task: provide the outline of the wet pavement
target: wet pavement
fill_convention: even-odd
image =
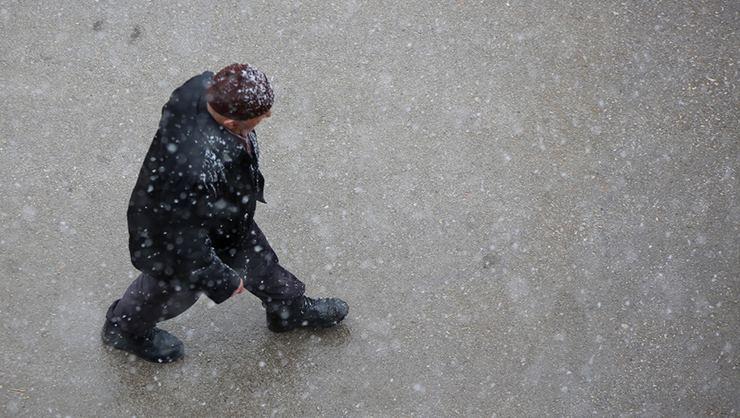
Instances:
[[[583,415],[636,416],[737,415],[740,408],[738,363],[740,266],[738,183],[738,5],[733,2],[477,2],[460,0],[447,2],[157,2],[125,7],[124,2],[0,2],[2,117],[0,134],[0,416],[504,416]],[[269,333],[258,299],[248,293],[217,306],[203,298],[183,315],[161,325],[185,341],[186,359],[170,365],[151,364],[101,347],[99,333],[107,306],[124,291],[136,273],[128,261],[125,207],[168,94],[192,75],[236,62],[249,62],[271,76],[277,95],[272,117],[258,127],[268,205],[259,205],[256,217],[285,266],[306,282],[309,296],[340,296],[350,303],[350,315],[339,328],[315,332]]]

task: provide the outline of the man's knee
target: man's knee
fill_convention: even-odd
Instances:
[[[198,291],[192,290],[182,282],[177,280],[167,281],[144,274],[142,274],[131,284],[121,299],[114,302],[109,308],[106,317],[113,322],[119,322],[124,330],[131,332],[139,332],[144,329],[153,327],[157,322],[175,317],[186,310],[195,303],[200,295]]]

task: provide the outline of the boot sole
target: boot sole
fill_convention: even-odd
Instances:
[[[291,331],[297,329],[321,329],[330,328],[335,326],[339,324],[341,320],[329,324],[309,325],[304,326],[302,325],[294,325],[285,327],[280,325],[275,325],[271,323],[268,323],[268,329],[273,332],[278,333],[286,332]]]

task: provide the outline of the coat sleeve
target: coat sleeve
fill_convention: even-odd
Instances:
[[[213,247],[205,221],[209,209],[207,199],[201,186],[193,186],[187,198],[178,201],[171,212],[171,221],[167,231],[170,236],[167,240],[177,258],[181,273],[188,277],[188,281],[197,289],[204,291],[207,296],[216,303],[221,303],[228,299],[238,287],[240,282],[240,275],[218,257]]]

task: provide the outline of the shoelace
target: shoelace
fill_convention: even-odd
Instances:
[[[316,302],[316,300],[309,297],[304,296],[303,301],[303,305],[301,308],[301,312],[305,313],[306,312],[314,306]]]

